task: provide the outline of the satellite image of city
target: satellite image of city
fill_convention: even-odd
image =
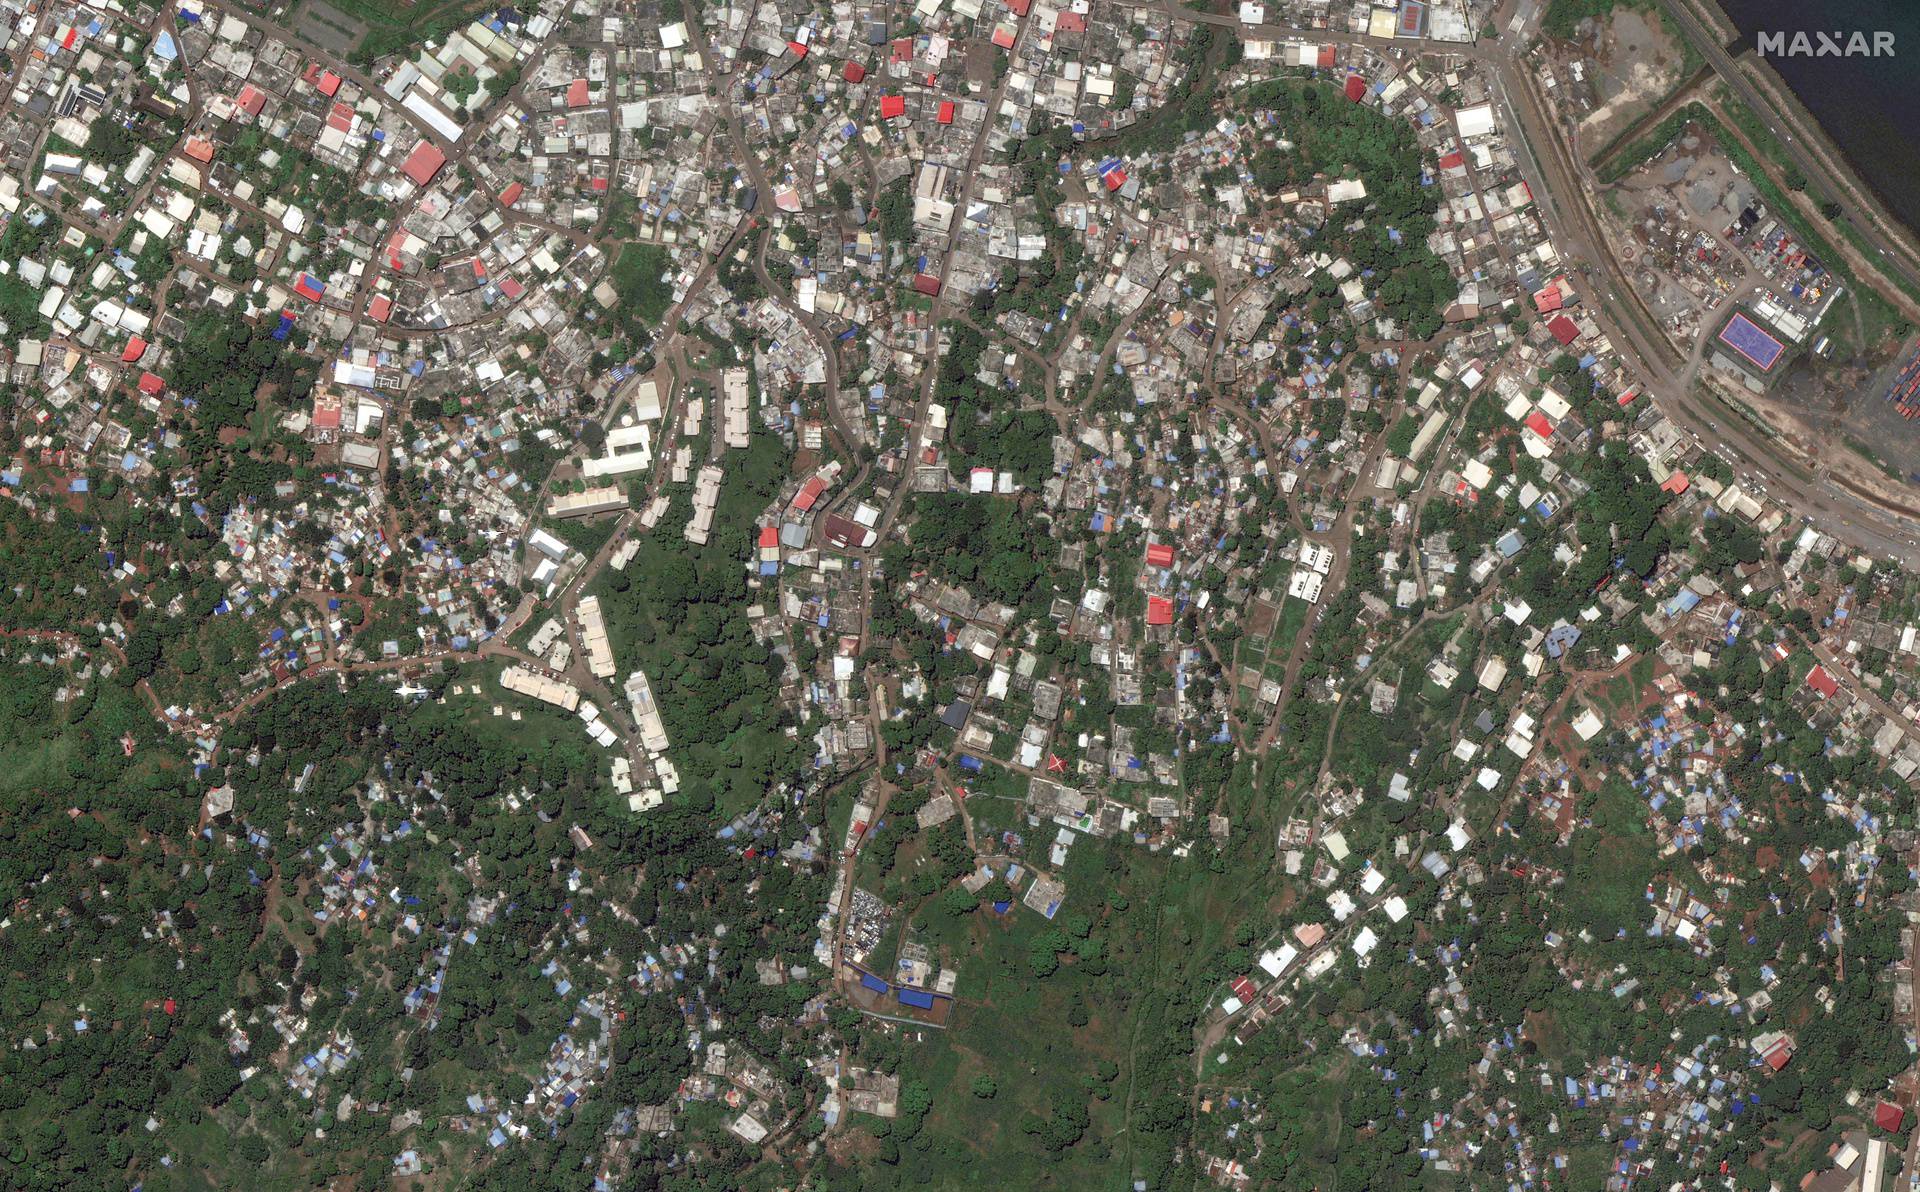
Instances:
[[[1914,1192],[1920,1166],[1920,64],[1916,0],[296,0],[0,0],[0,1192],[889,1192],[899,1189],[1089,1192]]]

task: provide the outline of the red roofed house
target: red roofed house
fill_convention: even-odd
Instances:
[[[1367,91],[1367,85],[1365,79],[1357,74],[1350,74],[1347,78],[1345,85],[1345,94],[1348,99],[1357,102],[1365,98]]]
[[[1772,1044],[1763,1054],[1762,1059],[1770,1069],[1777,1072],[1783,1070],[1791,1060],[1793,1052],[1790,1044],[1785,1038],[1781,1038]]]
[[[164,392],[165,384],[162,378],[149,371],[144,371],[139,378],[138,387],[142,393],[152,396],[157,396]]]
[[[804,483],[792,502],[794,509],[804,512],[810,510],[826,489],[826,481],[817,475],[810,478]]]
[[[1324,44],[1319,47],[1317,65],[1321,69],[1327,69],[1333,67],[1336,63],[1336,47],[1331,44]]]
[[[941,278],[925,273],[917,273],[913,280],[913,288],[918,292],[930,297],[939,295],[941,287]]]
[[[1839,688],[1836,680],[1819,665],[1815,665],[1806,677],[1806,685],[1813,690],[1824,699],[1829,699],[1838,693]]]
[[[331,395],[316,395],[314,401],[311,422],[313,429],[321,431],[339,431],[343,422],[343,403],[339,397]]]
[[[323,69],[318,62],[309,63],[302,75],[303,80],[329,98],[333,97],[339,90],[342,80],[339,76],[328,70]]]
[[[992,44],[999,48],[1010,50],[1014,45],[1016,38],[1014,29],[1010,25],[1002,24],[996,26],[990,38]]]
[[[761,549],[773,548],[779,545],[779,529],[775,526],[765,526],[760,529],[758,537],[758,544]]]
[[[889,95],[881,98],[880,113],[883,119],[896,119],[905,115],[906,103],[904,96],[898,95]]]
[[[860,63],[850,61],[844,64],[842,73],[845,81],[850,84],[857,84],[863,81],[866,73],[866,68]]]
[[[122,362],[131,363],[140,359],[147,349],[148,345],[144,339],[136,335],[131,337],[123,350],[121,358]]]
[[[1904,1120],[1904,1109],[1899,1105],[1886,1101],[1880,1101],[1877,1106],[1874,1115],[1874,1124],[1881,1129],[1890,1132],[1899,1132]]]
[[[1086,29],[1085,15],[1070,11],[1065,11],[1060,13],[1057,19],[1056,28],[1056,33],[1084,33]]]
[[[297,276],[294,288],[296,293],[310,301],[317,302],[322,298],[323,291],[310,274],[303,272]]]
[[[1550,321],[1547,326],[1549,331],[1560,344],[1564,346],[1572,344],[1579,336],[1579,329],[1570,318],[1562,314]]]
[[[1031,0],[1007,0],[1008,7],[1016,16],[1025,17],[1030,10]]]
[[[1128,176],[1123,169],[1116,168],[1105,174],[1105,186],[1111,192],[1117,191],[1127,184]]]
[[[402,166],[403,173],[418,186],[425,187],[431,182],[446,162],[446,155],[429,141],[423,139],[415,147]]]
[[[1553,422],[1541,411],[1536,409],[1525,419],[1525,425],[1538,436],[1544,439],[1550,438],[1554,430]]]
[[[1158,626],[1171,625],[1173,618],[1173,602],[1167,598],[1154,596],[1149,598],[1145,622],[1150,626]]]
[[[1235,996],[1241,999],[1242,1003],[1251,1002],[1257,994],[1257,989],[1248,977],[1242,976],[1233,981],[1231,987]]]
[[[589,101],[588,82],[583,78],[576,78],[568,86],[565,98],[566,106],[570,109],[575,109],[586,106]]]
[[[370,301],[367,308],[367,313],[369,317],[376,321],[384,323],[389,319],[392,307],[392,299],[385,294],[376,294]]]
[[[1559,311],[1563,307],[1564,299],[1559,284],[1555,282],[1540,290],[1535,296],[1536,311],[1543,314]]]
[[[244,84],[235,100],[236,106],[252,117],[256,117],[262,112],[267,95],[251,84]]]
[[[1676,495],[1684,494],[1690,488],[1690,480],[1684,472],[1675,471],[1660,487],[1663,491]]]
[[[809,47],[804,43],[790,40],[787,44],[788,49],[798,58],[803,59],[806,57]]]
[[[499,194],[498,199],[502,206],[511,207],[515,205],[525,192],[522,184],[516,181],[512,183]]]
[[[1167,544],[1149,544],[1146,549],[1146,561],[1150,566],[1162,568],[1170,568],[1173,564],[1175,556],[1172,546]]]
[[[211,142],[205,138],[199,137],[189,137],[182,150],[185,155],[204,164],[212,160],[214,153],[214,148]]]
[[[938,110],[938,123],[942,125],[950,125],[954,122],[956,105],[951,101],[941,101]]]

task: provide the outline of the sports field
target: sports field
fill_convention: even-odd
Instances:
[[[1737,312],[1719,334],[1719,339],[1737,351],[1763,372],[1768,371],[1775,365],[1786,349],[1782,343],[1743,314]]]

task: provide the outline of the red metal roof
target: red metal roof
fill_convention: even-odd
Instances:
[[[138,387],[142,392],[152,396],[156,396],[165,391],[165,384],[162,378],[149,371],[142,373],[138,381]]]
[[[867,70],[862,63],[847,61],[843,67],[843,77],[849,84],[857,84],[863,81]]]
[[[951,101],[941,101],[938,110],[938,123],[942,125],[950,125],[954,122],[956,105]]]
[[[941,281],[938,277],[925,273],[917,273],[913,280],[913,288],[918,292],[930,296],[937,296],[941,288]]]
[[[1577,326],[1571,319],[1564,315],[1559,315],[1548,323],[1548,329],[1555,339],[1564,346],[1572,343],[1579,337],[1579,330]]]
[[[1170,599],[1157,597],[1149,597],[1145,623],[1151,626],[1171,625],[1173,618],[1173,604]]]
[[[130,363],[139,360],[148,347],[147,341],[137,335],[131,337],[123,349],[121,358],[122,362]]]
[[[1350,74],[1347,78],[1345,85],[1345,95],[1349,99],[1357,102],[1363,100],[1367,92],[1367,85],[1365,79],[1357,74]]]
[[[1874,1116],[1874,1122],[1880,1129],[1890,1132],[1898,1132],[1904,1120],[1904,1109],[1899,1105],[1886,1101],[1882,1101],[1877,1104]]]
[[[1164,544],[1149,544],[1146,549],[1146,562],[1151,566],[1163,568],[1171,567],[1174,561],[1175,555],[1172,545]]]
[[[390,316],[392,305],[391,298],[383,294],[376,294],[370,301],[367,308],[368,316],[378,322],[386,322]]]
[[[566,94],[566,104],[568,108],[574,109],[586,106],[589,101],[588,82],[583,78],[576,78],[569,84]]]
[[[1838,693],[1839,686],[1836,680],[1820,665],[1816,665],[1807,675],[1806,684],[1823,698],[1831,698]]]
[[[446,155],[428,140],[422,140],[415,147],[402,166],[402,170],[417,186],[426,187],[446,163]]]
[[[906,103],[904,96],[898,95],[889,95],[881,98],[880,113],[883,119],[894,119],[905,115]]]
[[[1550,438],[1554,430],[1553,422],[1541,411],[1536,409],[1525,419],[1525,424],[1529,429],[1542,438]]]
[[[793,507],[803,512],[810,510],[827,487],[825,480],[817,475],[808,479],[796,495],[793,502]]]

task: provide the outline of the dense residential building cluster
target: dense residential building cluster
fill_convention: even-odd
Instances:
[[[37,1189],[106,1170],[130,1186],[889,1187],[1886,1187],[1915,1162],[1915,774],[1920,771],[1920,588],[1899,496],[1905,305],[1817,225],[1666,6],[1427,0],[1169,6],[1080,0],[919,0],[914,4],[567,3],[389,12],[356,1],[0,4],[0,657],[6,667],[0,929],[0,1185]],[[1833,363],[1893,382],[1881,436],[1840,461],[1768,454],[1793,373]]]

